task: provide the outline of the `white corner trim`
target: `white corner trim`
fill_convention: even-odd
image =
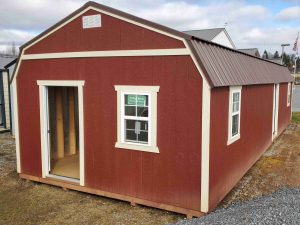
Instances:
[[[27,54],[23,55],[23,60],[45,59],[66,58],[80,58],[89,57],[87,58],[94,57],[123,57],[144,56],[164,56],[185,55],[189,55],[189,53],[187,49],[183,48],[177,48],[173,49],[156,49],[134,50],[125,50],[103,51],[92,51],[72,52],[54,53],[32,54]]]
[[[51,80],[40,80],[36,82],[39,86],[40,110],[40,116],[41,138],[41,151],[42,173],[42,177],[45,178],[51,176],[48,169],[49,167],[48,162],[49,164],[48,143],[48,134],[47,129],[48,125],[47,108],[47,86],[73,86],[78,88],[78,97],[79,119],[79,150],[80,160],[79,158],[80,166],[80,177],[79,182],[82,187],[85,183],[84,162],[84,124],[83,93],[83,89],[84,81],[65,81],[57,80],[59,81]],[[61,177],[63,181],[66,178]]]
[[[241,117],[241,110],[242,92],[242,86],[230,86],[229,89],[230,89],[229,92],[228,118],[228,136],[227,145],[229,145],[240,139],[240,133],[241,123],[240,125]],[[239,119],[238,130],[238,134],[232,136],[232,106],[233,104],[232,99],[233,93],[240,93],[239,108]]]
[[[42,86],[72,86],[76,87],[80,86],[84,86],[85,82],[84,80],[37,80],[37,85]]]
[[[273,106],[272,123],[272,142],[277,135],[278,133],[278,122],[279,104],[280,88],[280,84],[278,83],[279,84],[274,84],[273,91]]]
[[[201,195],[200,211],[206,213],[209,211],[209,183],[210,151],[210,116],[211,92],[211,88],[207,79],[205,76],[203,71],[198,63],[194,54],[191,50],[186,40],[182,39],[185,46],[188,50],[191,57],[202,79],[202,119],[201,117],[202,123],[201,148],[201,178],[200,176],[201,184],[201,190],[200,197]]]
[[[115,85],[115,91],[117,91],[117,141],[115,145],[116,148],[123,149],[137,150],[142,151],[154,153],[159,153],[159,149],[157,146],[157,93],[160,87],[158,86],[137,86],[119,85]],[[124,127],[124,122],[122,118],[122,114],[124,113],[124,103],[122,99],[123,95],[128,93],[143,94],[149,94],[149,117],[147,121],[149,122],[148,137],[148,145],[144,144],[125,142],[124,137],[124,133],[122,132],[125,128]]]
[[[17,173],[21,173],[21,167],[20,150],[20,142],[19,129],[19,125],[18,108],[18,104],[17,87],[17,83],[15,79],[12,84],[13,92],[13,97],[14,105],[13,103],[14,111],[13,109],[14,114],[15,132],[16,151]]]
[[[210,165],[210,114],[211,90],[207,82],[203,79],[202,104],[202,134],[201,167],[201,207],[200,207],[202,212],[208,212],[209,210],[209,177],[210,173],[209,169]]]

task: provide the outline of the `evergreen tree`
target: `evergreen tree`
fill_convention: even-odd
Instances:
[[[284,65],[290,68],[292,65],[292,61],[290,56],[285,53],[283,53],[283,65]]]
[[[264,49],[263,57],[261,58],[268,59],[269,59],[268,54],[269,53],[265,50]]]
[[[280,58],[279,55],[278,51],[277,50],[274,54],[274,59],[276,59]]]

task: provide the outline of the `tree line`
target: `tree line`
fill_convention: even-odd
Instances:
[[[277,51],[273,54],[269,52],[266,50],[264,50],[262,57],[262,58],[267,59],[278,59],[282,60],[283,65],[287,66],[291,71],[294,67],[296,54],[286,54],[284,51],[283,56],[278,54],[280,53]],[[300,68],[300,59],[298,59],[297,62],[297,68]]]
[[[11,45],[6,46],[6,49],[1,51],[0,52],[0,56],[11,57],[17,57],[18,55],[18,48],[16,46],[15,42],[12,42]]]

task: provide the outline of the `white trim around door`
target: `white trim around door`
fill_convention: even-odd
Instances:
[[[39,86],[40,108],[40,117],[41,139],[41,144],[42,176],[43,178],[52,177],[67,181],[76,181],[75,179],[67,178],[49,174],[49,169],[48,138],[48,117],[47,113],[48,109],[47,102],[47,87],[52,86],[72,86],[78,88],[78,97],[79,119],[79,153],[80,171],[80,175],[79,184],[84,187],[84,117],[83,112],[84,114],[83,107],[83,88],[85,81],[57,80],[38,80],[37,85]]]

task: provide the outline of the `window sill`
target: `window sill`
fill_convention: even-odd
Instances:
[[[131,144],[116,142],[115,146],[116,148],[125,149],[141,151],[155,153],[159,153],[159,151],[158,147],[152,146],[147,146]]]
[[[228,138],[227,145],[229,145],[235,142],[240,139],[240,134],[239,134],[235,136],[229,139]]]

